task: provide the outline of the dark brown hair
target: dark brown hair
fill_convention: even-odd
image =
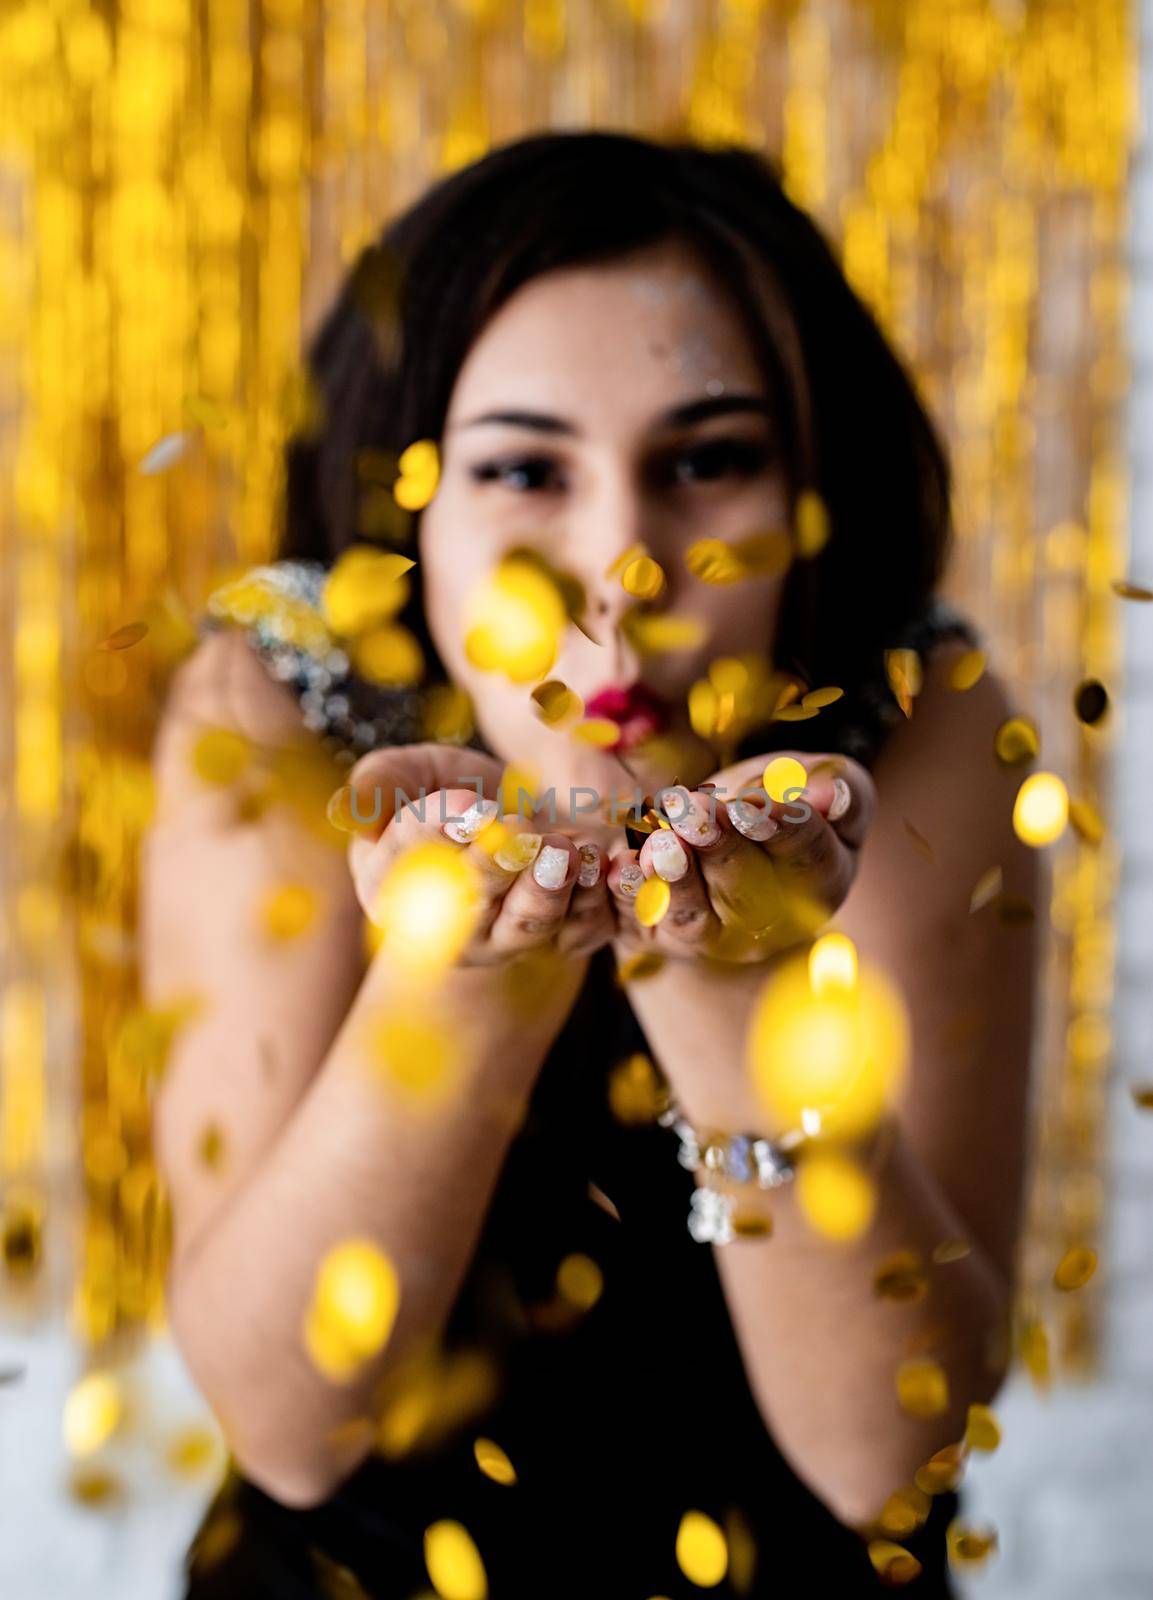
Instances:
[[[381,497],[380,471],[395,478],[397,456],[414,440],[440,438],[456,374],[486,321],[524,283],[555,268],[610,260],[669,239],[684,241],[712,268],[744,316],[771,394],[790,493],[818,489],[830,514],[831,538],[817,558],[795,561],[787,577],[773,659],[811,684],[851,686],[879,672],[883,652],[921,612],[942,575],[951,538],[950,473],[945,451],[904,366],[851,286],[814,221],[787,198],[772,159],[750,149],[659,142],[621,132],[538,133],[500,147],[434,185],[360,253],[305,355],[321,421],[287,442],[280,555],[332,563],[346,547],[381,535],[366,531],[366,496]],[[420,639],[434,681],[446,676],[428,634],[419,581],[400,620]],[[789,723],[790,741],[802,745],[805,723]]]

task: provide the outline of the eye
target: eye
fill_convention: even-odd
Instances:
[[[471,469],[470,476],[476,483],[485,484],[496,482],[517,492],[539,492],[547,488],[556,487],[556,463],[546,456],[520,456],[480,463]]]
[[[746,439],[731,438],[711,440],[678,452],[669,458],[664,469],[674,484],[706,482],[728,475],[750,477],[768,467],[772,453],[767,444]]]

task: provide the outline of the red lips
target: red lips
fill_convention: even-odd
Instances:
[[[606,687],[585,702],[585,714],[590,717],[603,718],[617,723],[620,730],[619,738],[610,748],[616,750],[628,749],[660,733],[668,726],[670,710],[669,703],[638,680],[630,685]]]

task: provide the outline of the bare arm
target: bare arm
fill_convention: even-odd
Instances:
[[[1027,1152],[1026,1120],[1036,952],[1033,928],[1002,923],[992,907],[970,914],[971,891],[991,866],[1001,865],[1005,891],[1039,902],[1044,865],[1011,830],[1012,802],[1023,773],[998,769],[992,754],[994,731],[1009,711],[1000,684],[991,677],[964,695],[943,687],[952,652],[940,652],[910,722],[897,730],[876,766],[877,807],[857,878],[834,924],[852,937],[864,959],[884,967],[904,993],[912,1027],[913,1071],[898,1111],[897,1136],[877,1175],[877,1207],[869,1229],[850,1244],[827,1239],[806,1223],[788,1186],[768,1197],[773,1236],[713,1248],[751,1383],[767,1423],[797,1470],[846,1522],[865,1524],[933,1452],[964,1437],[967,1406],[995,1394],[1004,1372]],[[673,962],[635,991],[637,1012],[690,1119],[717,1126],[757,1127],[765,1116],[743,1069],[745,1031],[765,975],[750,966],[721,971]],[[964,1258],[930,1268],[927,1296],[898,1304],[876,1296],[873,1274],[884,1257],[911,1249],[928,1265],[935,1247],[959,1237],[972,1247]],[[939,1360],[949,1379],[948,1403],[940,1415],[916,1418],[898,1406],[895,1381],[900,1361],[917,1352]],[[906,821],[932,844],[932,861],[913,843]]]
[[[207,726],[233,726],[259,741],[308,743],[292,696],[271,680],[240,634],[210,638],[177,675],[155,753],[160,805],[143,860],[143,969],[147,998],[154,1003],[195,993],[204,1009],[178,1038],[153,1106],[157,1158],[173,1200],[174,1235],[167,1304],[174,1334],[243,1471],[286,1505],[319,1501],[362,1459],[372,1436],[332,1441],[343,1425],[365,1416],[380,1380],[415,1342],[436,1334],[449,1312],[471,1257],[507,1148],[522,1117],[537,1072],[581,985],[584,960],[558,961],[552,990],[525,1016],[508,964],[454,968],[438,995],[438,1021],[467,1038],[457,1090],[433,1113],[390,1091],[376,1071],[369,1029],[396,996],[398,978],[383,953],[366,959],[363,918],[341,834],[328,839],[282,805],[253,822],[237,821],[235,793],[189,781],[191,740]],[[400,1308],[387,1345],[349,1381],[336,1384],[313,1365],[302,1333],[318,1267],[328,1249],[351,1237],[369,1238],[389,1257],[400,1279]],[[322,912],[307,933],[278,944],[260,937],[255,917],[262,896],[289,882],[312,889]],[[220,1161],[203,1159],[203,1134],[218,1129]]]

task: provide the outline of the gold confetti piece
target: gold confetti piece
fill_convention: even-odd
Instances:
[[[802,696],[802,707],[821,709],[836,702],[843,697],[844,691],[840,688],[832,686],[809,691]]]
[[[278,887],[265,896],[260,906],[260,924],[265,935],[273,941],[285,943],[301,937],[315,923],[318,914],[319,900],[316,892],[306,885],[289,884]]]
[[[234,783],[246,769],[253,754],[253,748],[249,740],[240,733],[224,728],[212,728],[199,735],[193,745],[191,759],[194,772],[206,783],[224,786]]]
[[[333,634],[343,639],[355,637],[384,622],[391,621],[409,597],[412,585],[406,575],[415,565],[409,557],[360,543],[342,552],[325,580],[321,596],[321,610],[324,621]]]
[[[948,687],[955,692],[964,692],[974,687],[984,674],[986,666],[986,657],[984,652],[978,649],[973,649],[965,652],[954,661],[948,674]]]
[[[610,1109],[615,1119],[624,1124],[641,1125],[655,1121],[664,1101],[664,1086],[651,1057],[642,1051],[630,1055],[612,1067],[608,1076],[607,1092]]]
[[[444,1600],[486,1600],[488,1589],[486,1572],[478,1549],[464,1526],[459,1521],[444,1519],[429,1525],[424,1534],[424,1553],[425,1563],[436,1593]]]
[[[592,746],[599,748],[609,748],[620,739],[621,730],[617,723],[607,718],[590,718],[576,724],[572,730],[573,737]]]
[[[728,1566],[728,1548],[723,1529],[709,1516],[700,1510],[688,1510],[681,1516],[676,1537],[675,1552],[678,1565],[689,1581],[701,1587],[713,1587],[724,1579]]]
[[[973,889],[970,900],[970,912],[975,913],[996,898],[1001,892],[1003,883],[1003,873],[1000,865],[994,865],[983,874]]]
[[[773,720],[780,721],[796,721],[809,720],[818,715],[818,707],[807,707],[803,705],[790,705],[779,708],[774,714]]]
[[[685,555],[685,565],[691,576],[704,583],[716,586],[722,586],[740,581],[746,576],[745,567],[731,546],[720,538],[710,538],[697,541],[688,548]]]
[[[964,1442],[969,1449],[990,1453],[998,1449],[1002,1436],[1000,1427],[992,1410],[987,1405],[972,1403],[968,1409],[966,1429]]]
[[[886,1540],[871,1540],[867,1546],[870,1559],[883,1584],[894,1587],[906,1585],[919,1576],[923,1565],[905,1548],[894,1542]]]
[[[96,646],[97,651],[118,651],[130,648],[147,636],[149,629],[147,623],[137,622],[123,626],[115,631]]]
[[[808,772],[801,762],[792,757],[780,756],[770,760],[764,769],[762,776],[762,785],[772,800],[780,802],[792,801],[797,799],[808,783]]]
[[[951,1565],[959,1569],[963,1569],[981,1566],[998,1550],[998,1537],[996,1531],[990,1527],[978,1528],[965,1524],[958,1519],[949,1524],[946,1535],[948,1557]]]
[[[561,728],[583,716],[584,704],[582,697],[559,680],[553,679],[536,686],[531,692],[531,698],[537,707],[541,720],[551,727]]]
[[[706,679],[696,680],[689,690],[687,703],[690,725],[695,733],[703,739],[711,739],[718,731],[720,701],[716,688]]]
[[[87,1467],[80,1466],[71,1470],[68,1476],[68,1493],[77,1503],[87,1505],[105,1505],[124,1502],[126,1496],[122,1479],[106,1468],[97,1466]]]
[[[662,969],[668,959],[663,955],[654,951],[641,951],[619,964],[616,971],[617,980],[620,985],[643,980],[654,975]]]
[[[745,577],[778,576],[787,570],[792,560],[792,546],[788,533],[781,529],[766,531],[745,536],[734,542],[733,552]]]
[[[531,683],[547,676],[556,659],[569,614],[563,592],[551,570],[525,553],[507,556],[468,593],[465,609],[465,652],[469,661],[481,671],[501,672],[514,683]]]
[[[619,1210],[602,1189],[590,1180],[587,1191],[590,1199],[617,1221],[621,1220]]]
[[[1098,679],[1085,679],[1077,687],[1074,694],[1074,710],[1079,721],[1088,726],[1095,726],[1101,722],[1109,710],[1110,700],[1105,686]]]
[[[386,931],[387,947],[396,961],[412,974],[430,974],[450,966],[469,942],[477,926],[483,905],[478,868],[466,852],[448,841],[433,840],[411,848],[394,862],[380,888],[371,918]]]
[[[652,927],[660,923],[668,911],[671,900],[671,889],[669,883],[663,879],[655,876],[645,880],[635,898],[634,904],[636,917],[641,926]]]
[[[319,1266],[312,1299],[305,1320],[305,1346],[318,1370],[338,1383],[352,1376],[365,1360],[383,1348],[391,1332],[399,1305],[400,1285],[395,1266],[373,1240],[353,1237],[327,1250]]]
[[[1057,774],[1042,771],[1031,774],[1021,784],[1014,803],[1012,818],[1014,830],[1023,842],[1034,847],[1042,847],[1055,841],[1063,832],[1068,822],[1069,802],[1065,784]]]
[[[557,1290],[564,1299],[581,1310],[591,1309],[603,1293],[603,1274],[598,1264],[587,1255],[577,1252],[566,1256],[559,1264],[556,1277]]]
[[[953,1443],[936,1452],[914,1475],[915,1485],[929,1495],[936,1495],[950,1492],[960,1484],[965,1468],[965,1448],[963,1443]]]
[[[63,1435],[68,1448],[74,1456],[90,1455],[100,1448],[115,1432],[123,1417],[123,1404],[119,1384],[110,1374],[94,1372],[81,1379],[70,1391],[63,1408]]]
[[[1112,580],[1112,587],[1117,594],[1123,598],[1139,601],[1148,601],[1153,600],[1153,590],[1130,582],[1126,580]]]
[[[1022,765],[1038,756],[1040,746],[1038,733],[1034,724],[1027,718],[1015,717],[1009,719],[998,727],[994,740],[994,753],[999,763],[1004,766]]]
[[[215,1503],[207,1519],[195,1535],[190,1552],[192,1572],[198,1576],[210,1571],[221,1563],[235,1546],[243,1531],[244,1524],[240,1513],[232,1505]]]
[[[626,565],[621,576],[621,583],[626,592],[635,598],[643,600],[651,600],[656,598],[666,586],[665,574],[658,562],[648,555],[643,555],[635,558]]]
[[[439,451],[435,441],[426,439],[411,443],[401,454],[398,462],[399,476],[393,488],[394,499],[403,509],[414,512],[425,508],[435,495],[439,480],[440,470]]]
[[[884,662],[887,679],[900,708],[908,719],[912,716],[914,699],[921,690],[923,682],[923,668],[918,652],[909,648],[901,647],[884,650]]]
[[[874,1272],[874,1291],[878,1297],[904,1303],[917,1303],[925,1298],[928,1291],[928,1273],[922,1258],[916,1251],[908,1250],[897,1252],[880,1262]]]
[[[1029,1319],[1022,1325],[1019,1337],[1019,1348],[1022,1361],[1037,1387],[1042,1390],[1047,1389],[1051,1376],[1050,1342],[1046,1328],[1037,1319]]]
[[[1094,1275],[1098,1262],[1097,1252],[1089,1246],[1075,1246],[1068,1250],[1062,1258],[1054,1272],[1053,1283],[1057,1289],[1068,1292],[1082,1288]]]
[[[936,1264],[949,1264],[965,1258],[971,1254],[972,1248],[971,1244],[963,1239],[944,1241],[933,1249],[931,1260]]]
[[[815,488],[806,488],[798,495],[795,508],[795,534],[797,554],[804,559],[810,559],[819,554],[828,541],[830,534],[830,519],[824,499]]]
[[[444,1103],[460,1083],[464,1064],[463,1043],[454,1037],[437,1015],[422,1011],[414,1014],[385,1011],[372,1029],[372,1064],[391,1087],[400,1091],[412,1101],[431,1106]]]
[[[202,1131],[197,1149],[200,1162],[211,1170],[217,1170],[222,1166],[224,1147],[224,1135],[218,1122],[210,1122]]]
[[[1135,1105],[1141,1110],[1153,1110],[1153,1083],[1130,1084],[1130,1092]]]
[[[865,1169],[851,1157],[838,1151],[818,1149],[807,1155],[798,1164],[795,1183],[799,1207],[811,1225],[827,1238],[846,1242],[857,1238],[866,1231],[875,1213],[877,1198],[875,1184]]]
[[[481,1436],[474,1441],[474,1456],[481,1471],[492,1480],[503,1485],[514,1485],[517,1481],[517,1475],[510,1459],[505,1451],[491,1439]]]
[[[896,1539],[909,1537],[925,1522],[931,1509],[931,1497],[915,1485],[907,1485],[893,1492],[880,1513],[877,1526],[879,1531]]]
[[[728,1581],[737,1596],[747,1596],[751,1594],[757,1563],[757,1545],[747,1517],[740,1507],[731,1506],[726,1509],[724,1517],[724,1531],[728,1549]]]
[[[881,968],[861,964],[853,986],[827,985],[816,995],[811,988],[808,959],[802,953],[777,963],[760,991],[746,1035],[746,1062],[753,1084],[777,1126],[803,1127],[802,1119],[818,1111],[823,1133],[852,1137],[873,1130],[898,1092],[909,1061],[910,1029],[903,998]]]
[[[188,432],[177,431],[163,438],[149,450],[139,465],[139,472],[143,475],[153,475],[164,471],[177,463],[185,454],[192,437]]]
[[[620,624],[622,634],[641,654],[658,654],[692,649],[703,643],[707,628],[702,620],[694,616],[665,613],[646,614],[635,610],[626,613]]]
[[[424,654],[414,635],[402,625],[393,623],[373,628],[350,641],[348,651],[351,664],[360,677],[377,686],[388,688],[410,687],[420,682],[425,672]]]
[[[178,1477],[194,1479],[207,1474],[219,1465],[225,1449],[218,1435],[209,1428],[196,1423],[176,1430],[165,1444],[164,1458],[169,1469]]]
[[[948,1409],[949,1393],[947,1376],[939,1362],[931,1358],[922,1357],[903,1361],[898,1368],[896,1378],[897,1395],[900,1406],[911,1415],[924,1418],[940,1415]]]
[[[914,825],[908,818],[903,817],[902,822],[907,834],[922,855],[931,862],[935,862],[935,855],[931,843]]]
[[[615,559],[604,571],[604,577],[609,578],[619,576],[631,562],[646,555],[647,551],[643,543],[637,542],[630,546]]]
[[[1087,843],[1095,846],[1101,843],[1105,835],[1105,823],[1097,809],[1088,802],[1070,797],[1068,802],[1069,812],[1069,820],[1077,834]]]

